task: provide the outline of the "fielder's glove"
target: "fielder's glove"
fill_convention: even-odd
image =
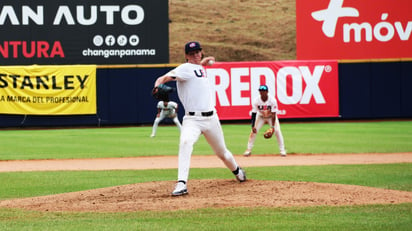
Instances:
[[[266,130],[263,135],[265,139],[270,139],[272,136],[274,132],[274,128],[270,128]]]
[[[169,86],[164,84],[160,84],[152,90],[152,95],[155,99],[160,100],[164,100],[168,99],[168,95],[175,90],[173,88]]]

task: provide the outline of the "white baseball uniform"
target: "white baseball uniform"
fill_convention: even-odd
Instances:
[[[268,94],[268,99],[265,101],[261,100],[261,95],[255,98],[252,103],[252,113],[256,113],[256,119],[254,127],[256,128],[256,133],[251,132],[248,141],[247,150],[251,151],[254,145],[255,140],[257,134],[264,124],[266,123],[275,128],[275,133],[280,151],[282,154],[285,153],[285,148],[283,136],[280,127],[279,120],[276,114],[275,125],[272,124],[272,114],[278,112],[278,107],[276,99],[272,95]]]
[[[160,110],[159,116],[154,120],[151,137],[155,137],[159,123],[164,119],[167,118],[171,118],[180,130],[181,129],[181,125],[178,119],[176,110],[178,107],[177,103],[172,101],[168,101],[166,104],[165,101],[159,101],[157,105],[157,109]]]
[[[185,110],[185,115],[183,119],[180,138],[178,164],[179,162],[178,175],[178,181],[188,181],[191,156],[194,145],[202,133],[215,153],[231,171],[235,171],[239,167],[232,154],[227,148],[225,142],[223,133],[219,119],[216,113],[212,96],[212,90],[204,68],[203,66],[190,63],[183,63],[165,75],[176,78],[177,84],[177,90],[179,98]]]

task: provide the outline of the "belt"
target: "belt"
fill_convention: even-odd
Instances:
[[[187,114],[191,116],[200,115],[206,117],[212,116],[214,112],[215,111],[209,111],[207,112],[188,112]]]

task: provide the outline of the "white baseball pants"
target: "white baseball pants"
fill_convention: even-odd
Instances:
[[[212,116],[206,116],[196,115],[192,116],[188,115],[184,116],[181,131],[179,148],[178,161],[178,181],[183,181],[187,182],[189,175],[191,157],[194,145],[198,140],[202,133],[215,153],[231,171],[236,170],[238,166],[231,152],[227,148],[225,142],[222,128],[218,117],[215,112]]]
[[[158,126],[161,121],[167,117],[161,114],[160,115],[160,116],[155,118],[153,125],[152,132],[152,136],[155,136],[157,131]],[[177,116],[176,115],[173,119],[173,121],[179,129],[180,131],[181,129],[181,125],[179,121]]]
[[[261,116],[257,116],[256,119],[255,123],[256,133],[251,132],[249,138],[248,142],[247,149],[251,151],[254,145],[255,140],[258,133],[265,123],[270,124],[268,125],[273,126],[272,121],[272,117],[269,117],[265,118]],[[283,136],[280,127],[279,121],[277,116],[276,115],[275,126],[274,124],[275,129],[275,133],[280,151],[285,151],[285,148]]]

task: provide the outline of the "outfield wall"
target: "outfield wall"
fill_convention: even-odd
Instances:
[[[144,67],[139,65],[127,67],[122,66],[116,67],[99,67],[96,73],[97,115],[49,116],[21,115],[10,115],[4,114],[0,115],[0,127],[26,127],[49,126],[94,126],[137,125],[150,125],[153,121],[156,114],[156,100],[151,97],[150,91],[156,78],[171,69],[173,65],[163,65]],[[370,62],[348,63],[342,62],[338,63],[339,73],[339,113],[341,119],[412,118],[412,67],[412,61],[395,61],[393,62]],[[171,99],[177,101],[177,94],[172,92]],[[183,110],[181,110],[179,116],[181,120]]]
[[[339,80],[340,102],[340,113],[342,118],[347,119],[356,119],[393,118],[412,118],[412,62],[384,62],[342,63],[339,64]]]

